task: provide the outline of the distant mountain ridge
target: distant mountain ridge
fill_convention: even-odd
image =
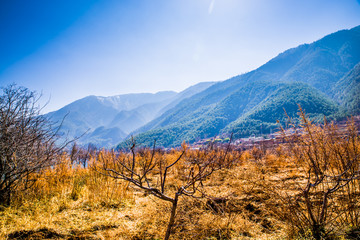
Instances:
[[[176,104],[176,102],[191,96],[214,84],[210,82],[205,82],[193,86],[179,93],[168,91],[159,92],[154,94],[150,93],[127,94],[107,97],[95,96],[89,96],[73,102],[56,111],[45,114],[51,121],[60,123],[63,121],[60,133],[64,138],[72,139],[80,137],[77,141],[80,145],[86,145],[90,143],[98,147],[112,147],[121,141],[131,132],[142,126],[161,114],[162,109],[171,104]]]
[[[298,47],[287,50],[255,70],[215,84],[191,97],[184,99],[144,126],[137,130],[136,140],[140,144],[151,145],[155,138],[159,146],[177,146],[183,141],[193,142],[198,139],[211,137],[232,132],[238,137],[268,132],[276,127],[276,120],[284,120],[284,108],[289,116],[296,116],[298,111],[297,104],[301,105],[312,119],[321,119],[325,116],[332,118],[340,118],[359,111],[360,33],[360,26],[351,29],[338,31],[310,44],[303,44]]]

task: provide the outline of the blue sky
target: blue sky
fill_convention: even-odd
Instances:
[[[133,92],[155,92],[163,90],[171,90],[180,91],[194,84],[204,81],[219,81],[255,69],[286,49],[305,43],[310,43],[330,33],[360,25],[360,1],[355,0],[160,0],[33,0],[0,0],[0,85],[4,86],[14,82],[18,84],[43,93],[43,100],[51,99],[44,111],[55,110],[73,101],[88,95],[108,96]]]

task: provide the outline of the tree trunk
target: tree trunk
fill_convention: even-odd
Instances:
[[[168,240],[170,236],[171,232],[171,229],[174,223],[176,210],[177,206],[179,193],[176,193],[175,196],[173,203],[172,202],[172,207],[171,214],[167,229],[166,234],[164,240]]]
[[[11,200],[10,194],[10,190],[6,189],[2,189],[1,191],[0,189],[0,205],[7,206],[9,206],[11,202],[10,200]]]
[[[319,224],[314,224],[312,227],[312,234],[315,240],[319,240],[323,239],[323,237],[325,233],[325,229],[323,225]]]

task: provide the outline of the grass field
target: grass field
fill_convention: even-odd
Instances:
[[[360,221],[359,200],[359,135],[351,135],[351,128],[349,124],[349,134],[336,137],[331,130],[311,125],[307,134],[299,136],[301,139],[291,144],[276,145],[267,149],[256,148],[243,151],[230,151],[227,156],[231,160],[231,164],[219,169],[206,178],[202,186],[207,195],[197,198],[181,196],[179,202],[170,239],[317,239],[314,223],[321,223],[319,239],[359,239],[359,225]],[[165,233],[171,210],[171,205],[126,181],[112,178],[95,168],[103,161],[115,157],[112,152],[101,151],[92,156],[86,168],[72,163],[69,156],[65,153],[60,157],[56,166],[37,173],[35,185],[24,192],[15,192],[10,206],[3,206],[0,210],[0,239],[162,239]],[[189,156],[198,150],[187,149],[185,155],[168,174],[167,191],[170,196],[183,182]],[[327,195],[325,214],[325,219],[320,218],[324,204],[324,193],[337,184],[336,178],[340,173],[342,180],[353,177],[346,184]],[[154,155],[166,162],[172,162],[180,153],[179,149]],[[149,180],[156,185],[158,171],[154,171]],[[352,166],[339,164],[338,160],[353,161]],[[318,162],[318,170],[311,164],[313,159]],[[316,179],[323,175],[323,181],[316,185]],[[304,191],[310,184],[315,184],[308,192]],[[313,217],[317,222],[312,221]]]

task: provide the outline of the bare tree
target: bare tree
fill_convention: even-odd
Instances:
[[[227,166],[232,166],[229,162],[234,160],[227,157],[230,147],[230,142],[225,150],[217,148],[188,151],[185,144],[182,145],[182,149],[179,153],[176,159],[170,162],[160,156],[156,156],[157,151],[162,151],[155,149],[155,140],[152,150],[148,149],[139,150],[137,155],[135,150],[136,144],[133,139],[130,154],[121,154],[117,156],[114,155],[113,159],[98,159],[103,164],[97,170],[110,177],[127,181],[131,183],[140,189],[160,199],[172,203],[171,212],[164,240],[169,239],[174,222],[178,201],[180,196],[186,196],[196,198],[201,198],[206,196],[203,189],[204,185],[203,182],[215,171]],[[171,191],[168,182],[168,174],[178,165],[179,178],[183,183],[175,189]],[[180,161],[183,161],[180,168]]]
[[[302,128],[298,128],[297,132],[289,136],[285,136],[292,152],[297,166],[304,174],[305,182],[297,183],[299,194],[294,196],[288,195],[283,198],[289,208],[288,215],[288,221],[301,232],[311,231],[312,235],[315,239],[327,238],[328,234],[336,230],[341,229],[353,224],[358,227],[359,221],[359,216],[358,211],[359,207],[358,196],[360,193],[359,189],[360,167],[360,144],[356,129],[354,124],[348,123],[346,129],[340,131],[336,125],[325,122],[323,126],[313,125],[306,117],[304,113],[300,107],[300,115],[302,122]]]
[[[10,205],[11,199],[11,195],[17,190],[23,190],[31,187],[36,180],[35,173],[45,167],[49,166],[54,163],[54,158],[62,149],[66,144],[64,144],[60,147],[56,145],[57,137],[57,132],[46,118],[40,115],[41,108],[38,103],[40,96],[24,87],[19,87],[15,85],[11,85],[1,89],[0,102],[0,204]]]
[[[94,145],[90,144],[87,145],[89,146],[85,149],[84,147],[80,146],[75,142],[74,142],[72,146],[69,151],[70,156],[71,164],[79,164],[86,168],[91,157],[91,156],[95,156],[97,149]]]

